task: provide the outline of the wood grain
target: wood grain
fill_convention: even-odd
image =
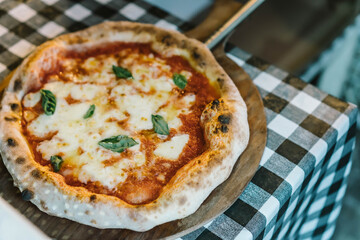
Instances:
[[[186,35],[190,37],[195,38],[200,41],[205,42],[208,38],[228,21],[237,11],[243,7],[243,4],[237,1],[231,0],[216,0],[212,6],[210,11],[206,18],[198,25],[194,28],[187,32],[186,31]]]

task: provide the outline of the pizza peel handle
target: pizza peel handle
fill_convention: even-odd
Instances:
[[[193,29],[185,33],[188,37],[194,38],[201,41],[205,44],[211,49],[215,46],[227,35],[243,20],[265,0],[249,0],[244,4],[239,2],[235,0],[215,0],[215,1],[210,11],[205,20]]]
[[[206,18],[198,25],[194,28],[185,33],[188,37],[194,38],[202,42],[206,43],[206,41],[210,39],[212,35],[216,33],[225,23],[231,19],[231,17],[243,7],[243,4],[233,0],[216,0],[212,6]]]

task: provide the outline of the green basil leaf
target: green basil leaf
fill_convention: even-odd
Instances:
[[[126,149],[138,144],[134,139],[125,135],[117,135],[119,136],[115,136],[108,138],[104,139],[98,142],[99,145],[109,150],[120,153],[124,151]]]
[[[167,123],[162,116],[158,115],[151,115],[152,119],[153,127],[156,133],[163,135],[169,135],[169,128]]]
[[[62,160],[61,156],[55,155],[53,156],[51,156],[50,161],[52,166],[54,170],[54,172],[58,172],[60,169],[63,162],[63,158]]]
[[[83,117],[85,119],[90,118],[94,113],[95,109],[95,105],[93,103],[89,108],[86,113]]]
[[[185,76],[181,74],[175,73],[174,72],[173,79],[174,83],[181,89],[184,89],[185,88],[187,84],[187,80]]]
[[[42,98],[42,107],[46,115],[53,115],[55,111],[56,107],[56,99],[54,95],[51,91],[45,89],[41,89],[40,91]]]
[[[130,71],[127,69],[113,65],[112,67],[113,71],[116,76],[116,77],[121,78],[129,79],[133,79],[133,77]]]

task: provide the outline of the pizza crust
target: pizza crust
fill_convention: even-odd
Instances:
[[[136,231],[146,231],[160,224],[185,217],[196,211],[202,203],[215,188],[228,178],[236,161],[247,145],[249,137],[249,131],[246,106],[233,82],[219,65],[205,45],[195,40],[188,38],[177,32],[160,29],[152,25],[127,22],[106,22],[81,31],[64,35],[56,38],[41,45],[15,70],[4,81],[10,80],[9,85],[5,91],[0,112],[0,150],[5,165],[14,179],[14,183],[22,192],[23,198],[32,202],[43,211],[49,214],[70,219],[88,225],[99,228],[124,228]],[[70,186],[65,183],[63,177],[36,162],[25,138],[22,133],[21,122],[21,100],[28,90],[36,86],[40,86],[43,71],[49,71],[53,68],[56,56],[66,49],[85,49],[95,45],[110,41],[151,42],[154,50],[159,52],[165,56],[180,55],[187,59],[196,70],[205,74],[213,85],[219,90],[221,98],[208,104],[202,114],[201,119],[208,150],[181,168],[163,189],[161,194],[155,201],[142,205],[132,205],[125,202],[116,197],[93,193],[84,188]]]

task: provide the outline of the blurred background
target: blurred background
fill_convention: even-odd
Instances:
[[[275,65],[316,86],[322,90],[345,101],[348,101],[360,106],[360,0],[269,0],[263,2],[253,13],[237,26],[228,42],[247,52]],[[360,193],[358,185],[360,181],[360,117],[358,116],[357,144],[353,156],[353,164],[349,179],[348,188],[337,224],[333,239],[360,240]],[[214,1],[210,0],[184,0],[180,1],[158,0],[145,0],[180,18],[189,22],[195,26],[203,20]]]

